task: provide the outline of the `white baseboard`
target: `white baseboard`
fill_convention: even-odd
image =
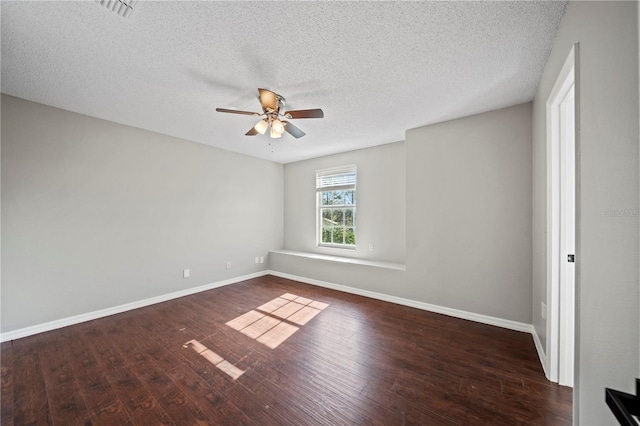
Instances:
[[[532,325],[514,321],[460,310],[361,289],[271,270],[266,270],[204,285],[117,306],[48,322],[11,331],[0,334],[0,342],[8,341],[108,316],[155,304],[232,284],[266,275],[271,275],[358,295],[398,304],[454,317],[532,334],[543,368],[546,369],[546,358],[538,337]]]
[[[522,332],[530,333],[534,332],[533,325],[470,312],[469,312],[413,300],[370,291],[342,285],[270,270],[268,274],[280,277],[336,290],[359,295],[428,311],[485,324],[491,325]]]
[[[541,341],[534,327],[532,327],[531,333],[533,337],[534,342],[542,367],[546,377],[548,378],[546,356],[545,352],[543,349]]]
[[[269,271],[261,271],[254,273],[245,275],[171,293],[100,310],[78,315],[48,322],[11,331],[0,334],[0,342],[8,341],[36,334],[61,328],[104,317],[147,306],[182,297],[247,280],[269,274]]]

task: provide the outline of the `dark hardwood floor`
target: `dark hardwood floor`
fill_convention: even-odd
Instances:
[[[51,424],[58,425],[93,424],[118,425],[194,424],[237,425],[344,425],[367,424],[394,425],[558,425],[571,424],[572,390],[546,382],[530,335],[282,279],[266,276],[137,310],[1,344],[1,425]]]

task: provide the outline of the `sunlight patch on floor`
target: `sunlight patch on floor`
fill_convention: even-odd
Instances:
[[[273,349],[277,347],[297,331],[303,325],[307,323],[329,305],[325,303],[316,301],[292,294],[286,293],[226,323],[230,327]]]
[[[194,351],[202,356],[222,371],[228,375],[234,380],[238,379],[245,371],[240,369],[227,361],[219,355],[208,348],[201,343],[194,339],[185,343],[182,347],[186,348],[191,347]]]
[[[299,328],[284,322],[279,322],[278,324],[257,338],[256,340],[261,343],[272,349],[276,348],[278,346],[296,332]]]
[[[258,312],[254,310],[252,310],[238,317],[233,320],[226,323],[227,325],[236,330],[241,330],[251,324],[259,320],[265,316],[265,315]]]

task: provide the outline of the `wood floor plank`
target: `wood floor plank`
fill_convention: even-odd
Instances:
[[[66,346],[68,339],[62,338],[52,342],[44,351],[39,354],[39,358],[53,424],[65,425],[76,424],[90,424],[91,414],[86,405],[78,383],[73,371],[73,366],[68,362]]]
[[[185,425],[225,424],[254,425],[333,425],[337,424],[424,425],[488,425],[538,424],[571,425],[572,390],[546,381],[530,335],[270,276],[266,276],[3,344],[1,350],[0,422],[4,425],[46,424],[146,425],[150,424]],[[244,333],[226,324],[260,307],[282,315],[279,323],[298,328],[294,333]],[[218,366],[222,364],[243,374],[232,377]],[[271,302],[285,295],[284,302]]]
[[[146,425],[177,425],[165,412],[156,400],[150,394],[146,393],[129,400],[124,404],[131,418],[135,424]]]
[[[229,390],[226,396],[227,400],[233,404],[257,425],[271,425],[296,426],[292,419],[285,413],[275,409],[269,404],[271,399],[258,394],[240,386],[237,386]]]
[[[92,415],[92,423],[97,426],[100,425],[108,426],[117,425],[131,425],[135,424],[131,420],[125,408],[119,400],[115,400],[108,404],[104,405]]]
[[[14,377],[15,373],[14,360],[14,354],[12,346],[12,342],[5,342],[1,344],[0,370],[1,368],[0,395],[0,424],[5,425],[13,425],[14,386]]]
[[[48,399],[40,364],[38,350],[43,349],[39,339],[32,339],[26,338],[34,343],[32,349],[27,342],[16,352],[14,364],[15,373],[14,378],[14,403],[13,407],[14,423],[18,425],[25,424],[51,424],[52,422]]]
[[[313,425],[324,425],[331,424],[323,416],[321,411],[317,409],[316,404],[309,403],[295,394],[295,390],[289,388],[276,385],[268,380],[259,383],[256,393],[261,397],[264,402],[266,407],[276,415],[287,420],[292,423],[298,425],[302,424]],[[307,406],[303,405],[307,402]]]
[[[134,369],[129,367],[122,367],[120,368],[115,368],[107,372],[106,375],[107,380],[121,401],[125,402],[141,396],[141,393],[144,393],[144,389],[137,377],[136,377]]]
[[[203,426],[212,424],[209,417],[180,391],[175,385],[174,388],[159,399],[159,402],[171,419],[178,425],[196,425]]]
[[[217,418],[221,415],[216,407],[222,403],[227,389],[226,383],[218,383],[218,385],[212,385],[206,381],[188,366],[181,365],[169,372],[169,375],[180,390],[188,398],[201,410],[208,416],[213,419]]]
[[[51,418],[54,425],[72,425],[91,424],[92,413],[87,408],[79,388],[77,382],[73,381],[59,386],[47,393],[51,412]]]

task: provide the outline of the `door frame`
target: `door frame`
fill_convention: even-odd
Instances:
[[[577,185],[579,164],[577,160],[578,140],[578,103],[576,66],[577,62],[577,45],[573,45],[546,102],[547,136],[547,289],[546,358],[545,374],[550,381],[573,385],[577,369],[576,355],[577,351],[577,287],[578,277],[576,273],[574,280],[576,284],[569,306],[562,306],[567,297],[561,297],[560,278],[562,271],[560,262],[568,260],[562,259],[560,222],[561,212],[561,179],[562,175],[561,150],[562,131],[559,118],[562,102],[573,88],[574,94],[574,125],[573,134],[575,143],[574,150],[574,181],[575,209],[573,213],[575,230],[574,239],[577,244],[579,230],[577,218],[579,193]],[[570,351],[561,349],[561,335],[567,335],[566,329],[561,331],[561,327],[567,323],[572,324],[570,336],[572,347]],[[567,368],[572,368],[571,375],[564,374]],[[570,383],[566,382],[570,377]]]

